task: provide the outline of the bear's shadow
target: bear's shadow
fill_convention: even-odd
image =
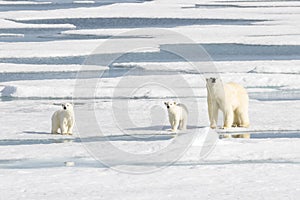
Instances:
[[[21,133],[30,134],[50,134],[50,132],[34,131],[24,131]]]
[[[170,130],[171,127],[168,125],[157,125],[155,126],[140,127],[130,128],[129,128],[125,130],[140,131],[144,131],[142,130],[147,131],[163,131]],[[192,129],[206,128],[204,127],[206,126],[199,126],[187,125],[187,130]]]

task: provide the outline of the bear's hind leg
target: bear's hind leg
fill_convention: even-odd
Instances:
[[[236,111],[238,110],[234,111],[234,120],[232,126],[233,127],[238,127],[240,124],[240,117],[238,111]]]
[[[239,118],[240,124],[237,126],[247,128],[250,126],[249,120],[248,113],[244,112],[240,112],[242,113],[239,113]]]
[[[185,121],[184,119],[180,121],[179,128],[181,130],[186,130],[187,128],[187,124],[186,119]]]

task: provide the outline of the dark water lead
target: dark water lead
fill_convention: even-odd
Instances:
[[[141,52],[125,53],[115,61],[115,63],[138,62],[185,62],[185,59],[173,54],[174,49],[177,51],[190,51],[194,48],[199,48],[201,45],[211,58],[211,60],[208,60],[207,56],[198,55],[193,57],[189,57],[190,61],[240,61],[263,60],[300,60],[300,45],[250,45],[230,43],[227,44],[223,43],[217,44],[176,44],[162,45],[159,49],[164,49],[157,52]],[[12,58],[0,58],[1,63],[32,64],[82,64],[88,56],[68,56],[66,57],[46,57]],[[97,54],[91,55],[90,60],[94,63],[85,63],[88,64],[95,65],[107,64],[107,62],[116,57],[116,54]]]
[[[114,166],[107,166],[97,160],[89,158],[66,157],[68,158],[63,158],[43,159],[18,159],[4,160],[0,160],[0,169],[36,169],[49,168],[66,167],[66,161],[70,162],[74,162],[74,167],[78,168],[82,167],[99,168],[108,168]],[[299,165],[300,162],[295,161],[291,160],[287,160],[257,159],[252,159],[250,160],[226,160],[206,161],[202,160],[198,161],[178,161],[172,164],[172,166],[184,167],[189,166],[189,167],[194,166],[210,166],[239,165],[255,165],[259,164],[286,165]],[[147,162],[148,163],[130,163],[130,165],[143,166],[154,166],[158,167],[163,166],[170,165],[170,163],[164,162],[155,162],[151,163]],[[129,163],[125,163],[121,160],[115,161],[115,165],[125,165],[123,164],[129,165]]]
[[[272,130],[260,130],[262,131],[256,130],[258,131],[223,131],[219,132],[219,137],[220,139],[227,138],[236,138],[255,139],[275,139],[294,138],[300,138],[300,131],[298,130],[278,130],[280,131]]]
[[[34,80],[39,80],[58,79],[76,79],[77,77],[77,72],[75,71],[73,72],[26,72],[4,73],[0,73],[0,83],[3,82],[15,81]],[[99,78],[102,73],[99,71],[96,72],[92,71],[82,71],[80,72],[81,78]],[[109,76],[109,74],[107,71],[106,76]],[[122,74],[126,72],[118,72]]]
[[[82,34],[64,34],[63,32],[67,30],[71,30],[68,28],[13,28],[11,29],[0,29],[0,33],[4,34],[8,34],[9,35],[0,36],[0,42],[44,42],[49,41],[70,40],[80,40],[101,39],[107,39],[112,37],[112,35],[104,35]],[[116,39],[120,39],[141,38],[150,38],[150,36],[115,36],[112,38]]]
[[[265,6],[260,5],[254,6],[256,5],[242,5],[228,4],[222,3],[224,4],[196,4],[193,6],[186,6],[181,8],[186,9],[191,8],[189,9],[196,8],[214,9],[223,8],[287,8],[294,7],[298,7],[300,6],[290,5],[263,5]],[[236,3],[235,1],[234,3]]]
[[[3,169],[36,169],[47,168],[66,167],[66,162],[70,162],[74,163],[74,167],[98,167],[96,168],[102,167],[106,167],[103,165],[98,161],[91,158],[77,157],[66,157],[64,158],[60,158],[46,159],[48,158],[42,159],[20,159],[0,160],[0,168]]]
[[[174,138],[174,134],[159,134],[155,135],[145,134],[138,134],[134,135],[121,135],[101,136],[97,136],[85,138],[80,138],[76,137],[66,136],[66,138],[62,138],[65,136],[58,135],[58,138],[36,139],[6,139],[0,140],[0,146],[8,146],[29,145],[38,145],[42,144],[47,145],[47,144],[68,143],[82,143],[97,142],[118,141],[128,141],[126,142],[135,141],[152,142],[159,141],[170,140]],[[47,135],[51,135],[52,134],[46,132],[42,132],[24,131],[23,133],[27,134],[38,135],[43,134]]]
[[[81,1],[81,3],[76,3],[72,0],[55,0],[57,1],[49,0],[36,0],[33,2],[49,2],[51,3],[39,4],[8,4],[9,0],[6,4],[0,6],[0,11],[25,11],[30,10],[34,11],[49,10],[65,9],[78,8],[83,8],[81,7],[87,8],[92,7],[96,7],[114,4],[117,3],[141,3],[146,2],[152,0],[92,0],[95,2],[93,3],[92,3]]]
[[[76,18],[54,19],[26,20],[10,20],[12,21],[25,24],[71,24],[76,26],[75,30],[82,29],[94,29],[117,28],[149,28],[153,27],[160,28],[195,25],[251,25],[258,22],[262,22],[265,20],[229,19],[198,19],[166,18],[123,18]],[[34,28],[23,28],[3,29],[2,30],[0,26],[0,33],[17,34],[21,34],[25,37],[0,37],[0,41],[7,42],[24,42],[45,41],[68,40],[95,39],[105,39],[111,37],[111,35],[99,35],[87,34],[81,35],[73,34],[75,35],[62,34],[62,32],[67,30],[71,30],[73,28],[40,28],[42,29]],[[120,36],[120,38],[137,38],[137,36],[130,36],[124,37]]]
[[[300,90],[277,90],[279,91],[275,91],[261,92],[253,92],[249,93],[250,100],[251,99],[255,99],[261,101],[287,101],[296,100],[300,100]]]
[[[17,81],[32,80],[40,80],[63,79],[76,79],[107,78],[111,78],[124,76],[131,75],[139,76],[152,75],[171,75],[180,73],[175,71],[174,72],[170,71],[157,71],[153,70],[147,71],[142,69],[136,68],[132,71],[131,68],[121,68],[113,69],[115,68],[111,68],[107,70],[91,71],[80,71],[79,75],[77,71],[63,72],[22,72],[4,73],[0,73],[0,83],[3,82]]]
[[[160,27],[167,28],[179,26],[200,25],[251,25],[259,22],[263,22],[267,20],[238,19],[211,19],[177,18],[127,18],[121,17],[117,18],[113,17],[111,18],[73,18],[51,19],[25,20],[15,20],[16,22],[28,24],[73,24],[78,29],[90,29],[121,28],[139,28]]]

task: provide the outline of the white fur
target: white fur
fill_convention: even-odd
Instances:
[[[56,111],[52,116],[52,128],[51,133],[54,134],[59,134],[58,129],[60,129],[60,133],[64,135],[68,134],[71,135],[72,135],[74,124],[75,119],[74,116],[73,108],[72,104],[68,103],[64,104],[62,104],[63,109],[61,110]]]
[[[178,130],[176,129],[182,130],[186,130],[187,125],[188,111],[185,105],[183,104],[178,104],[175,102],[165,102],[165,106],[166,105],[168,110],[169,120],[170,123],[172,128],[172,132],[176,132]]]
[[[210,121],[210,127],[215,129],[217,125],[218,113],[219,108],[223,113],[224,123],[223,127],[224,129],[232,127],[249,127],[248,106],[249,102],[249,98],[247,92],[244,87],[238,84],[231,82],[223,85],[221,80],[217,78],[209,78],[211,79],[206,79],[207,83],[207,87],[208,97],[207,95],[209,117]]]

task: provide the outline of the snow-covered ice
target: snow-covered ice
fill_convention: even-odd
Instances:
[[[237,1],[131,0],[80,1],[66,0],[4,1],[0,2],[0,181],[1,199],[173,199],[298,199],[300,192],[300,114],[300,52],[300,14],[300,5],[298,1]],[[220,139],[210,131],[207,111],[205,77],[219,75],[224,82],[235,81],[245,86],[250,95],[250,129],[237,128],[226,130],[217,129]],[[74,101],[78,120],[73,136],[50,135],[52,113],[60,107],[60,103]],[[171,133],[163,101],[179,98],[186,103],[193,118],[188,125],[188,132]],[[165,51],[169,49],[186,49],[203,47],[210,56],[204,57],[190,56],[191,62],[187,62]],[[152,44],[152,48],[127,50],[127,46],[134,42],[147,44],[154,40],[159,42]],[[80,113],[93,116],[87,120],[87,125],[95,120],[95,124],[101,128],[101,134],[85,124]],[[172,33],[183,35],[191,40],[174,40]],[[251,138],[223,138],[231,135],[247,135]],[[106,65],[111,57],[122,55],[112,63]],[[117,155],[106,146],[124,152]],[[121,120],[126,115],[132,124]],[[156,83],[174,84],[172,88]],[[168,30],[162,35],[157,29]],[[201,66],[199,71],[194,65]],[[158,152],[159,157],[153,157]]]

